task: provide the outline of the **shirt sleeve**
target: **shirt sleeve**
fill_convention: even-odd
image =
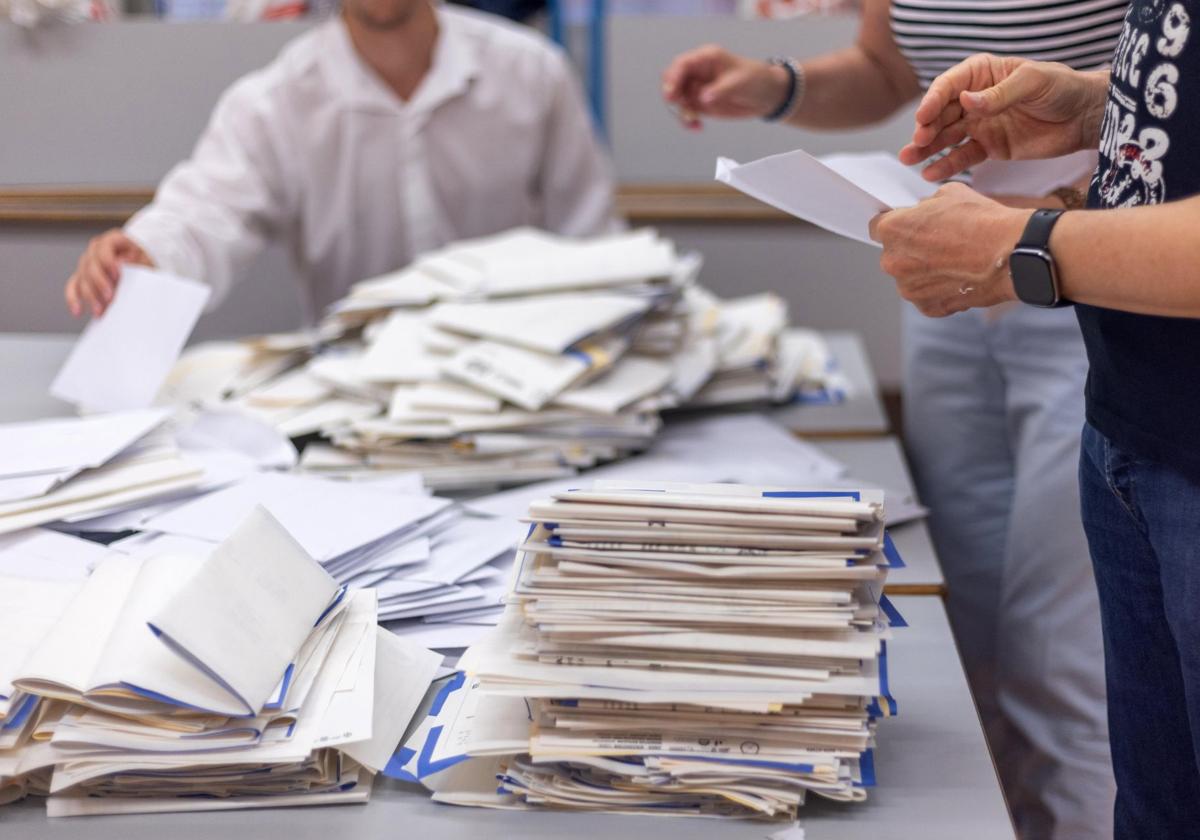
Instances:
[[[220,100],[190,159],[173,168],[159,186],[153,202],[134,216],[126,225],[126,234],[139,243],[161,269],[210,284],[214,289],[209,308],[221,300],[275,233],[287,225],[294,202],[289,196],[283,160],[273,134],[281,129],[280,109],[260,79],[252,76],[235,84]]]
[[[601,147],[593,127],[591,115],[585,105],[582,89],[566,58],[558,51],[551,54],[550,72],[553,85],[540,180],[542,215],[541,226],[548,230],[571,236],[582,236],[614,231],[623,227],[615,215],[613,170],[609,157]]]

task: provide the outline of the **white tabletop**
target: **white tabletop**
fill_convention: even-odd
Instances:
[[[850,383],[850,392],[843,402],[830,405],[793,405],[772,410],[771,417],[785,427],[803,436],[864,436],[886,434],[890,429],[886,413],[880,398],[878,385],[869,362],[865,346],[859,333],[845,331],[823,332],[840,369]]]
[[[1014,835],[940,599],[902,596],[893,600],[911,627],[898,630],[888,649],[889,681],[900,715],[880,722],[875,756],[878,785],[865,804],[847,806],[811,799],[800,820],[811,840],[1012,840]],[[369,805],[243,812],[46,819],[42,801],[30,800],[0,809],[1,834],[24,840],[319,840],[394,840],[411,836],[431,840],[476,840],[497,837],[561,840],[565,838],[656,838],[660,840],[761,840],[780,826],[754,822],[542,812],[501,812],[435,805],[419,787],[379,780]]]

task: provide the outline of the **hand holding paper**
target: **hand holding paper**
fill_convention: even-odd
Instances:
[[[123,270],[119,292],[103,316],[88,324],[51,387],[52,394],[90,411],[108,411],[144,408],[151,404],[189,336],[210,294],[210,289],[200,283],[138,266],[126,265]]]
[[[908,169],[893,157],[881,153],[833,155],[818,159],[799,149],[742,165],[724,157],[717,160],[716,179],[768,204],[837,234],[873,245],[869,232],[870,220],[884,211],[915,204],[935,191],[937,187],[924,182],[918,174]]]

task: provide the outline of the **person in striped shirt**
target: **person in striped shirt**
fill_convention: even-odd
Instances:
[[[1077,472],[1087,358],[1077,322],[1071,311],[1008,307],[972,310],[935,320],[905,306],[905,436],[922,500],[932,508],[931,530],[948,579],[950,615],[1019,833],[1024,838],[1110,838],[1114,785],[1107,737],[1102,643],[1096,589],[1080,517]],[[847,48],[804,60],[745,58],[712,44],[678,55],[663,74],[663,94],[694,130],[707,118],[767,118],[800,128],[849,129],[881,121],[916,99],[935,77],[977,52],[1065,63],[1078,70],[1094,70],[1110,62],[1128,3],[1115,0],[864,0],[858,39]],[[1079,207],[1097,157],[1084,151],[1033,171],[1018,163],[989,162],[972,172],[976,186],[1018,207]]]

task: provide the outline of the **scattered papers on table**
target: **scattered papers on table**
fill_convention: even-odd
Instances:
[[[438,801],[464,805],[783,819],[794,820],[808,793],[843,802],[862,801],[872,785],[875,724],[897,710],[888,690],[887,645],[901,619],[882,593],[887,571],[881,492],[598,480],[590,490],[561,491],[530,504],[506,610],[497,628],[463,654],[459,673],[443,686],[427,718],[416,726],[391,774],[424,782]]]

